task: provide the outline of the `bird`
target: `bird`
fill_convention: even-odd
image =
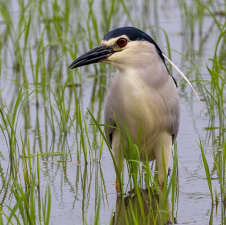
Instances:
[[[113,77],[107,94],[104,113],[105,119],[105,134],[110,145],[117,173],[115,185],[117,194],[121,192],[119,178],[122,170],[125,153],[130,151],[125,132],[128,131],[134,145],[139,138],[139,160],[143,162],[156,160],[158,168],[158,175],[159,185],[164,185],[164,181],[169,168],[171,148],[177,137],[179,129],[180,119],[180,111],[179,98],[176,79],[170,74],[166,64],[165,59],[179,72],[189,84],[197,95],[187,78],[171,60],[166,57],[153,39],[146,33],[141,30],[134,27],[119,27],[105,34],[99,46],[82,55],[72,62],[68,69],[72,69],[95,63],[102,63],[109,64],[116,68],[116,72]]]

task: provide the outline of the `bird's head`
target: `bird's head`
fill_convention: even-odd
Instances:
[[[120,70],[125,70],[129,68],[136,69],[140,69],[146,72],[151,70],[146,68],[150,66],[153,74],[157,75],[163,74],[166,70],[165,59],[171,64],[186,81],[190,86],[194,92],[204,111],[204,108],[197,94],[188,79],[172,61],[164,55],[158,46],[150,36],[144,32],[136,28],[132,27],[122,27],[111,31],[105,35],[102,41],[100,46],[84,54],[75,60],[69,67],[69,69],[73,69],[79,67],[95,63],[107,63],[112,65]],[[174,80],[174,81],[176,85],[176,81]]]
[[[110,64],[119,69],[122,70],[127,67],[135,66],[135,68],[145,66],[151,62],[155,62],[159,60],[164,61],[161,50],[158,46],[150,36],[144,32],[136,28],[132,27],[122,27],[111,31],[105,35],[99,47],[92,49],[94,50],[89,51],[78,58],[69,66],[69,69],[73,69],[82,66],[100,62]]]

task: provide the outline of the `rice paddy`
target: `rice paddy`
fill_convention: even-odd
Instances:
[[[226,224],[225,207],[226,203],[225,170],[226,144],[225,140],[226,120],[225,106],[226,64],[226,2],[222,0],[215,1],[185,0],[138,1],[118,0],[87,0],[83,1],[75,0],[0,0],[0,162],[0,224],[140,224]],[[101,64],[92,65],[69,71],[68,67],[72,61],[85,52],[99,45],[103,35],[112,29],[123,26],[134,26],[148,33],[158,44],[166,56],[170,58],[185,74],[197,91],[205,108],[203,112],[191,89],[175,70],[169,64],[168,68],[177,81],[181,110],[181,122],[177,142],[172,148],[172,155],[170,165],[171,170],[167,186],[161,189],[158,185],[158,177],[155,162],[140,164],[137,152],[139,148],[131,142],[131,147],[135,154],[125,162],[124,172],[121,178],[122,196],[117,196],[115,192],[115,170],[110,148],[103,134],[103,113],[105,97],[112,77],[115,71],[112,67]]]

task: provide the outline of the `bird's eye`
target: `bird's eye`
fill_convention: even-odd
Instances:
[[[120,38],[119,40],[118,38],[117,45],[120,47],[125,47],[127,44],[127,40],[124,38]]]

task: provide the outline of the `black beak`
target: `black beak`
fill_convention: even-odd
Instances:
[[[94,63],[103,62],[101,61],[106,61],[109,56],[111,55],[115,52],[112,47],[100,46],[99,47],[92,49],[94,50],[89,51],[78,58],[69,66],[69,69],[72,69],[86,65],[88,65]]]

